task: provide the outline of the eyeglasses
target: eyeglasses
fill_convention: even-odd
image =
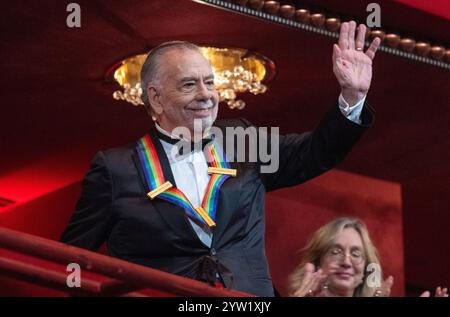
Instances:
[[[326,255],[330,260],[338,262],[342,261],[346,258],[347,254],[342,248],[338,247],[331,247],[326,254]],[[357,249],[355,249],[349,252],[351,262],[355,265],[358,265],[362,264],[365,258],[364,257],[361,250]]]

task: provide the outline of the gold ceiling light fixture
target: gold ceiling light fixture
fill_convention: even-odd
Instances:
[[[267,89],[266,83],[271,80],[275,72],[275,64],[269,59],[261,55],[245,49],[237,48],[223,48],[203,46],[201,50],[203,54],[211,63],[214,74],[214,83],[220,97],[220,101],[226,102],[230,109],[243,109],[245,106],[245,101],[236,98],[239,93],[249,92],[253,94],[259,94],[264,93]],[[146,58],[146,54],[138,54],[125,59],[112,69],[114,80],[121,85],[123,90],[118,90],[113,93],[113,98],[117,100],[124,100],[136,106],[143,105],[141,98],[143,89],[140,84],[140,74],[141,68]]]
[[[144,105],[143,101],[141,100],[142,90],[140,82],[140,73],[141,69],[146,57],[146,54],[140,54],[124,59],[118,66],[114,71],[113,76],[116,82],[121,85],[124,91],[118,90],[113,93],[113,98],[117,100],[124,100],[136,106]]]

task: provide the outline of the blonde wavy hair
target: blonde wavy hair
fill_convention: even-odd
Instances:
[[[311,262],[317,268],[320,264],[323,257],[332,246],[337,235],[347,228],[352,228],[358,232],[362,240],[364,251],[365,265],[363,282],[354,291],[353,297],[364,297],[373,296],[375,289],[369,286],[366,282],[367,276],[371,273],[366,270],[368,264],[375,263],[381,268],[377,249],[373,244],[366,226],[361,220],[355,218],[344,217],[335,219],[321,227],[317,230],[304,248],[299,251],[303,255],[302,260],[295,270],[289,277],[289,284],[288,282],[289,293],[291,297],[300,286],[304,273],[304,265]],[[383,279],[382,272],[380,272],[381,281]]]

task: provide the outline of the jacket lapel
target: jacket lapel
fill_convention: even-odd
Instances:
[[[236,210],[239,203],[240,191],[242,183],[239,179],[241,172],[240,165],[236,161],[236,157],[234,157],[233,162],[229,162],[231,168],[236,169],[237,173],[236,177],[230,177],[224,182],[219,191],[219,195],[216,214],[216,226],[213,231],[213,238],[212,245],[216,246],[220,244],[220,240],[232,217]],[[226,158],[226,147],[218,139],[216,143],[223,152],[224,157]],[[224,136],[223,140],[226,140],[225,133],[226,128],[218,126],[221,129]]]
[[[237,209],[239,202],[240,191],[242,184],[239,178],[242,170],[237,162],[235,157],[233,161],[229,163],[231,167],[237,169],[237,177],[232,177],[226,180],[220,189],[216,215],[216,226],[213,230],[213,245],[220,244],[220,239],[228,225],[234,213]],[[195,233],[191,225],[189,224],[185,210],[179,206],[161,199],[156,198],[152,201],[149,200],[149,204],[152,203],[155,209],[169,226],[180,236],[185,236],[191,239],[194,238],[203,246],[203,244]],[[167,155],[153,128],[148,131],[154,145],[161,164],[165,180],[170,181],[175,187],[176,184]],[[145,194],[150,190],[144,175],[143,168],[139,159],[136,149],[133,150],[133,160],[136,166],[141,181],[145,189]],[[226,154],[224,145],[218,142],[218,146],[224,151],[224,155]],[[225,129],[221,130],[225,133]]]
[[[203,245],[196,235],[188,221],[185,210],[180,206],[169,202],[165,200],[156,198],[152,200],[146,197],[163,219],[177,235],[191,239],[193,238]],[[154,129],[150,129],[149,134],[155,147],[161,166],[165,180],[171,182],[175,187],[176,184],[170,165],[168,158],[161,143],[157,137]],[[137,168],[140,179],[143,184],[145,189],[146,194],[149,190],[149,185],[146,180],[144,175],[143,167],[138,156],[136,148],[134,148],[133,155],[133,160]]]

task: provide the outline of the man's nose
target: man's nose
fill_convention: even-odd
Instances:
[[[202,82],[201,82],[198,87],[197,92],[197,100],[208,100],[212,98],[212,94],[213,92]]]

